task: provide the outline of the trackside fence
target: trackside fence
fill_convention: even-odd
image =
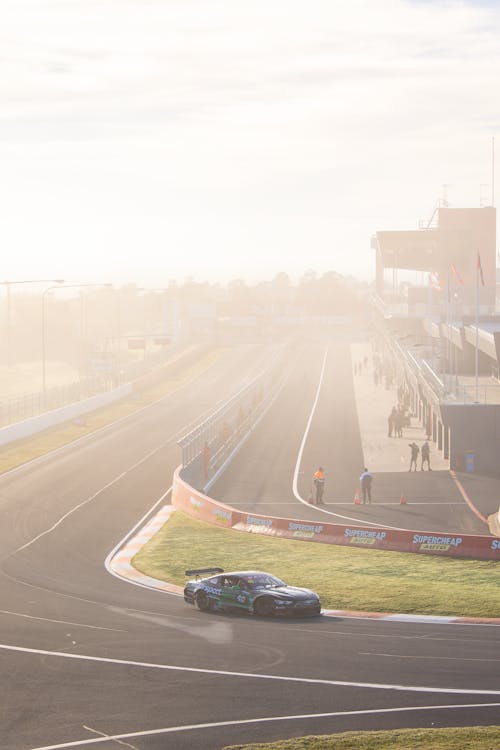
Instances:
[[[383,528],[316,522],[252,514],[240,511],[211,498],[189,485],[181,476],[181,466],[174,473],[172,503],[175,508],[203,521],[235,530],[297,540],[383,550],[435,555],[449,557],[491,560],[500,560],[500,537],[425,532],[421,531],[395,530]]]
[[[255,377],[237,393],[225,402],[217,406],[211,414],[182,437],[178,442],[182,452],[182,476],[193,485],[204,488],[214,476],[239,444],[266,411],[283,385],[286,378],[286,350],[282,349],[274,358],[267,368]]]
[[[209,348],[205,346],[193,345],[187,348],[169,347],[166,351],[151,355],[143,361],[117,365],[110,371],[85,376],[76,381],[50,387],[45,390],[26,393],[16,396],[0,398],[0,428],[20,422],[102,394],[112,392],[127,383],[132,383],[135,391],[143,386],[148,387],[163,376],[165,367],[171,367],[178,362],[185,364],[188,356],[193,359]]]

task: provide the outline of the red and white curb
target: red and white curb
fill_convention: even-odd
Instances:
[[[175,510],[172,505],[166,505],[140,530],[138,534],[125,543],[121,549],[106,560],[106,567],[110,573],[137,585],[160,590],[174,594],[183,594],[183,588],[179,586],[150,577],[137,570],[131,563],[132,559],[140,550],[161,528],[169,519],[171,515]]]
[[[344,619],[353,618],[358,618],[387,621],[398,622],[433,624],[459,624],[500,625],[500,618],[484,618],[458,617],[431,615],[402,614],[392,613],[384,613],[342,610],[322,610],[323,615],[331,617],[340,617]]]
[[[159,590],[172,594],[183,595],[183,587],[141,574],[130,562],[134,556],[161,528],[168,521],[175,509],[172,505],[166,505],[140,530],[138,534],[125,543],[117,553],[110,556],[106,562],[106,566],[109,572],[136,585]],[[376,620],[390,622],[428,624],[460,624],[493,625],[500,626],[500,618],[479,618],[387,613],[326,609],[322,609],[321,615],[328,617],[347,619],[351,618]]]

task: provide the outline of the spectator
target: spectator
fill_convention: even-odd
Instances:
[[[422,446],[421,451],[421,470],[424,471],[424,463],[427,463],[428,469],[430,471],[432,470],[430,466],[430,446],[427,440]]]
[[[411,472],[412,468],[413,465],[414,467],[414,471],[418,470],[417,469],[417,460],[419,452],[419,448],[417,444],[413,441],[409,446],[411,450],[411,458],[409,471]]]
[[[388,417],[388,437],[392,437],[393,428],[395,430],[396,409],[397,408],[393,407]]]
[[[371,488],[373,477],[368,471],[369,470],[365,467],[360,477],[360,480],[362,492],[362,500],[363,504],[371,504]]]
[[[313,481],[316,491],[316,505],[324,505],[323,498],[324,489],[325,481],[325,475],[322,467],[320,466],[313,476]]]

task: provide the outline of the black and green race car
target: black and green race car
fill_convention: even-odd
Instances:
[[[290,586],[269,573],[257,571],[241,571],[226,573],[219,567],[185,571],[187,576],[195,576],[195,580],[189,580],[184,589],[184,598],[187,603],[195,605],[199,609],[205,611],[239,611],[261,616],[282,615],[292,615],[296,616],[317,615],[322,611],[319,597],[316,593],[308,589]],[[204,578],[199,577],[211,573],[217,573]]]

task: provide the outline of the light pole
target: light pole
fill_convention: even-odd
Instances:
[[[5,281],[1,281],[0,284],[6,287],[6,311],[7,333],[7,364],[9,368],[12,366],[11,356],[11,286],[17,284],[47,283],[56,284],[63,284],[65,280],[59,279],[25,279],[27,280]]]
[[[42,326],[42,389],[44,396],[46,392],[46,323],[45,302],[47,294],[54,289],[63,289],[89,287],[109,287],[113,285],[109,283],[81,283],[79,284],[73,284],[61,286],[53,285],[44,290],[42,297],[42,314],[41,318]]]

